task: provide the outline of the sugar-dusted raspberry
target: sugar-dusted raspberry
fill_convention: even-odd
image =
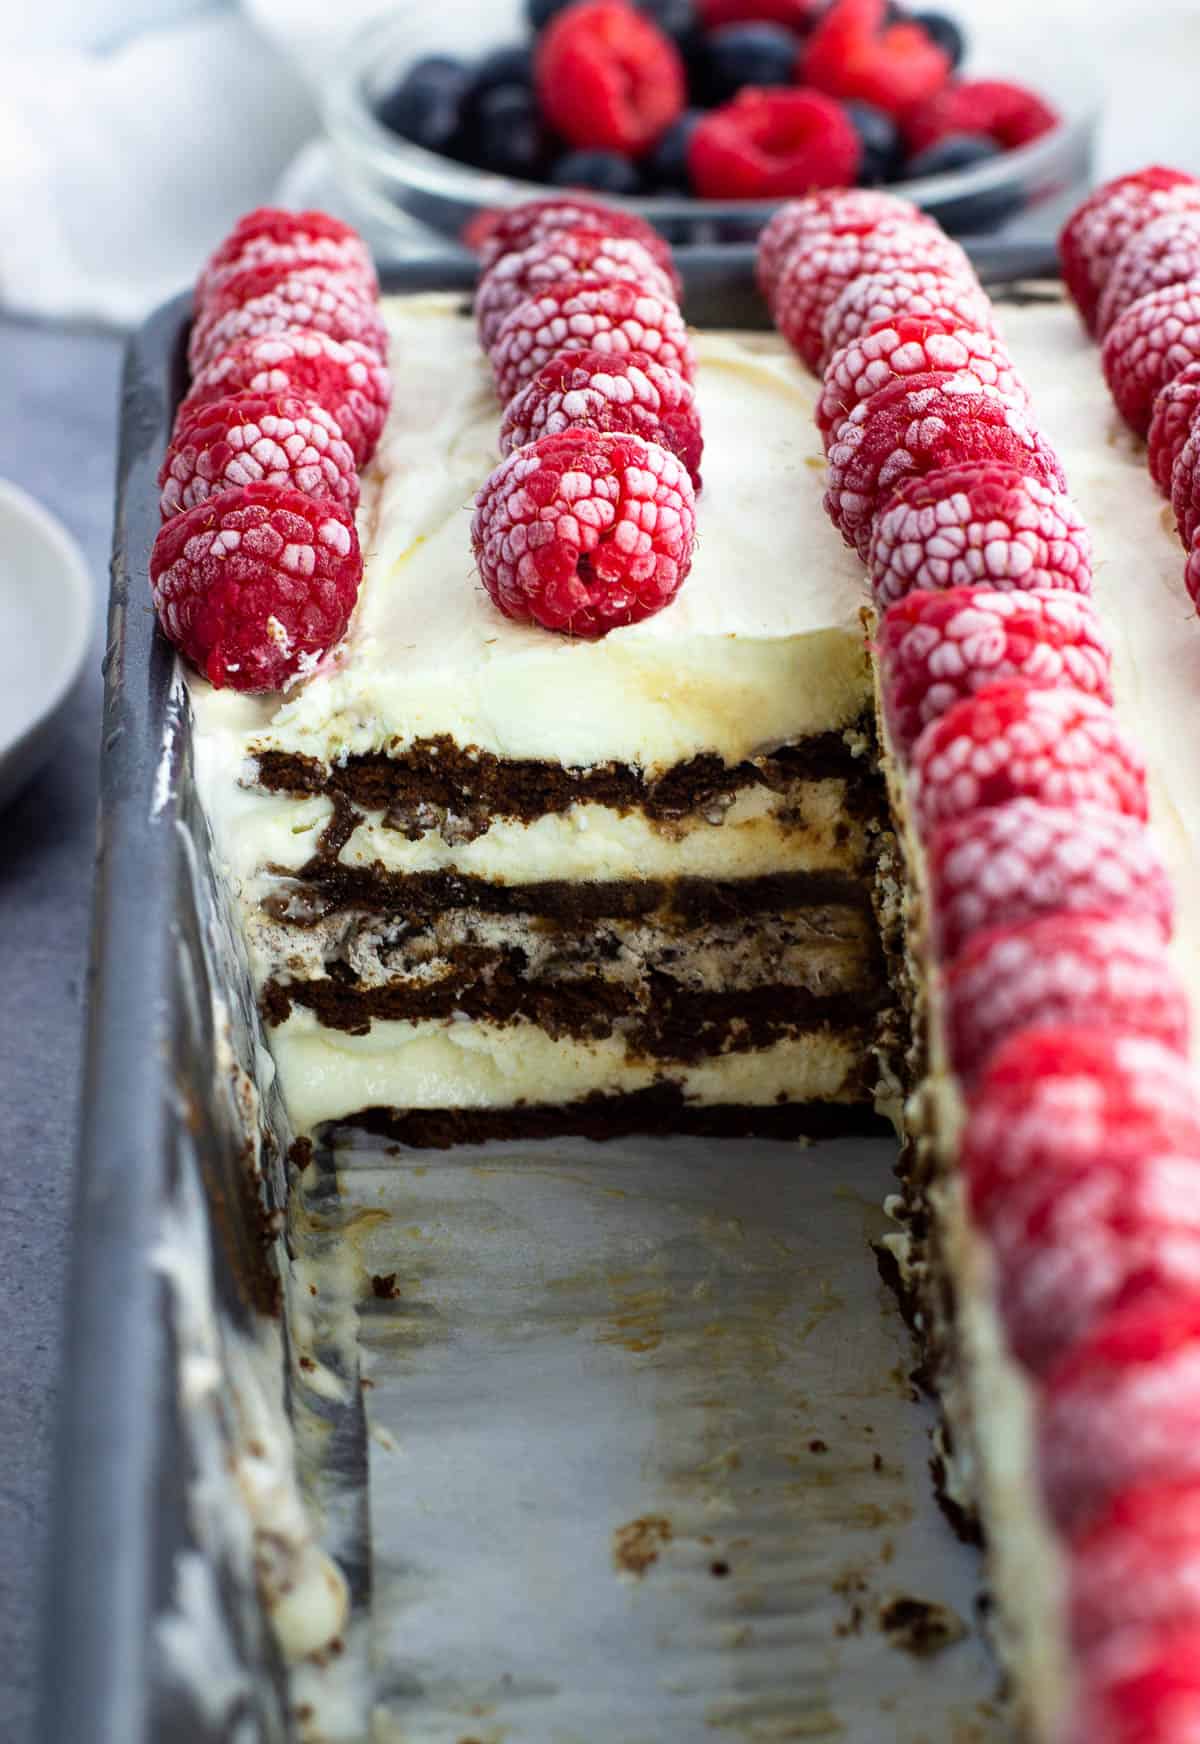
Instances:
[[[789,255],[801,237],[815,232],[831,234],[868,234],[881,222],[907,221],[934,227],[934,222],[909,200],[877,189],[830,188],[815,190],[780,207],[760,232],[756,254],[756,282],[767,304],[773,305],[775,289]]]
[[[521,303],[505,320],[490,353],[500,399],[504,405],[558,353],[584,350],[618,354],[643,351],[691,381],[695,371],[694,353],[683,317],[671,297],[621,281],[584,281],[568,281],[545,289]]]
[[[684,110],[687,93],[686,76],[680,49],[651,19],[620,0],[579,0],[555,13],[539,38],[535,53],[535,82],[541,113],[553,130],[576,148],[609,150],[636,156],[647,151]]]
[[[897,316],[940,318],[973,332],[996,334],[995,313],[991,300],[978,282],[941,269],[887,269],[874,273],[864,273],[851,280],[830,305],[822,326],[822,356],[829,359],[851,341],[877,328],[893,325]]]
[[[1078,1529],[1123,1486],[1155,1480],[1200,1478],[1200,1285],[1140,1292],[1105,1313],[1045,1373],[1038,1427],[1039,1463],[1043,1490],[1052,1517],[1063,1530]]]
[[[1152,165],[1145,170],[1111,180],[1092,192],[1067,221],[1059,237],[1059,253],[1065,284],[1088,330],[1094,332],[1099,300],[1116,259],[1131,236],[1164,212],[1200,208],[1200,183],[1188,173]]]
[[[1190,551],[1200,524],[1200,424],[1193,423],[1173,466],[1171,478],[1171,502],[1180,539],[1185,551]]]
[[[1153,220],[1130,237],[1113,264],[1100,299],[1096,321],[1096,335],[1103,337],[1116,319],[1133,303],[1148,292],[1200,278],[1200,209],[1173,211]]]
[[[504,255],[521,251],[560,232],[587,229],[608,237],[625,237],[639,241],[670,276],[677,295],[680,287],[669,245],[646,220],[634,214],[578,193],[563,194],[525,202],[496,217],[479,249],[480,269],[485,272]]]
[[[914,272],[931,269],[970,283],[977,282],[967,257],[959,245],[934,228],[904,220],[884,220],[868,233],[819,231],[801,235],[790,252],[775,287],[774,314],[778,330],[811,370],[818,372],[824,361],[824,322],[831,305],[850,282],[860,276],[890,270]]]
[[[378,280],[370,253],[361,236],[350,226],[322,211],[292,212],[274,208],[260,208],[243,216],[205,264],[198,278],[195,295],[197,309],[208,303],[229,280],[247,271],[268,267],[280,277],[302,268],[318,267],[355,280],[368,297],[378,295]]]
[[[916,20],[897,15],[885,0],[831,0],[808,39],[801,64],[804,81],[840,100],[858,100],[898,117],[934,96],[946,83],[951,71],[950,56]]]
[[[1187,1620],[1123,1632],[1084,1656],[1073,1677],[1076,1697],[1071,1716],[1060,1734],[1063,1744],[1194,1744],[1200,1737],[1200,1626]]]
[[[875,642],[889,736],[896,753],[906,762],[921,731],[959,701],[999,679],[1022,678],[1040,686],[1072,686],[1111,703],[1111,647],[1089,599],[1065,590],[995,590],[983,584],[942,590],[914,590],[888,607],[879,625]]]
[[[482,349],[490,350],[507,315],[538,289],[569,280],[625,280],[673,299],[675,293],[671,280],[641,243],[629,238],[607,237],[595,231],[584,229],[552,235],[518,253],[503,256],[481,277],[473,304]]]
[[[499,439],[502,454],[568,428],[585,428],[612,433],[631,432],[668,449],[682,460],[698,492],[703,440],[693,387],[678,372],[663,365],[644,352],[619,354],[585,350],[557,355],[513,397],[505,412]]]
[[[1000,679],[957,703],[923,730],[912,749],[911,764],[914,811],[926,835],[939,823],[1017,798],[1039,799],[1051,805],[1095,804],[1145,820],[1148,809],[1146,773],[1142,756],[1120,729],[1110,705],[1069,685],[1046,689],[1024,679]]]
[[[1093,1648],[1120,1631],[1181,1624],[1200,1625],[1200,1481],[1187,1479],[1139,1484],[1117,1490],[1107,1503],[1067,1545],[1067,1598],[1070,1638],[1077,1653]],[[1192,1237],[1186,1245],[1200,1254],[1195,1188],[1183,1179]],[[1200,1176],[1200,1158],[1181,1159],[1181,1166]]]
[[[221,492],[163,524],[149,561],[152,593],[161,628],[171,641],[215,686],[247,691],[274,691],[308,675],[345,632],[357,597],[363,565],[353,517],[343,506],[278,485],[252,484]]]
[[[1116,913],[1106,915],[1057,913],[1041,916],[1022,925],[992,928],[975,934],[946,970],[943,988],[945,1023],[952,1063],[961,1077],[970,1080],[1001,1041],[1022,1028],[1051,1026],[1108,1027],[1152,1038],[1186,1056],[1189,1043],[1188,997],[1171,966],[1159,928],[1150,919]],[[1200,1211],[1200,1177],[1195,1200]]]
[[[862,159],[862,141],[845,107],[833,99],[809,88],[744,86],[731,100],[701,115],[688,143],[687,166],[689,180],[697,195],[712,200],[782,199],[819,187],[843,187],[856,181]]]
[[[866,562],[876,516],[898,488],[913,476],[968,462],[983,461],[1014,466],[1056,489],[1066,488],[1061,466],[1051,447],[1031,423],[1023,405],[993,388],[983,387],[968,370],[959,376],[927,375],[898,379],[857,405],[837,431],[829,447],[825,508],[835,526]]]
[[[313,268],[296,272],[263,288],[258,273],[243,274],[225,284],[216,303],[202,311],[193,324],[189,345],[189,367],[194,378],[236,341],[297,328],[313,328],[338,341],[360,341],[382,362],[387,362],[388,334],[377,305],[350,280],[334,276],[324,269]],[[240,300],[223,306],[220,300],[236,294]]]
[[[1194,605],[1200,610],[1200,535],[1198,535],[1191,546],[1184,568],[1184,580],[1187,591]]]
[[[1175,463],[1187,440],[1200,402],[1200,360],[1187,365],[1162,388],[1155,397],[1147,442],[1149,471],[1160,491],[1169,498],[1172,488],[1172,475]]]
[[[493,473],[477,497],[471,535],[479,573],[492,600],[507,617],[591,640],[657,613],[672,600],[690,571],[694,542],[694,494],[686,469],[674,454],[635,435],[571,429],[541,439],[510,454]]]
[[[824,385],[817,404],[816,421],[826,445],[857,403],[898,378],[922,374],[956,374],[968,370],[981,385],[992,387],[1010,398],[1028,404],[1028,394],[1002,342],[988,332],[964,329],[954,316],[901,316],[852,340],[830,356],[824,372]]]
[[[1101,363],[1118,412],[1138,435],[1147,435],[1156,394],[1190,363],[1200,358],[1200,280],[1166,287],[1146,294],[1128,307],[1112,325],[1102,341]]]
[[[359,483],[352,452],[335,419],[319,405],[300,396],[237,394],[196,407],[179,418],[158,477],[161,512],[164,520],[224,490],[257,482],[289,487],[311,497],[331,499],[353,512],[359,498]]]
[[[915,589],[941,589],[978,584],[997,590],[1058,588],[1088,595],[1092,586],[1091,539],[1077,508],[1067,494],[1011,466],[980,462],[941,469],[912,478],[895,491],[876,517],[867,560],[876,603],[883,608]]]
[[[967,134],[991,139],[1006,152],[1030,143],[1059,125],[1060,115],[1037,93],[1011,82],[987,79],[962,79],[947,84],[931,100],[908,111],[903,118],[903,131],[911,155],[920,154],[951,135]]]
[[[973,934],[987,927],[1020,925],[1046,913],[1114,912],[1151,919],[1165,940],[1171,936],[1174,908],[1172,885],[1153,837],[1138,820],[1092,806],[1055,807],[1033,800],[1020,799],[940,825],[926,845],[931,945],[944,960],[956,956]]]

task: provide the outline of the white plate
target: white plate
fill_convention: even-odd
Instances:
[[[21,488],[0,479],[0,806],[5,805],[49,757],[62,726],[66,705],[80,673],[90,638],[92,585],[81,550],[59,522]]]

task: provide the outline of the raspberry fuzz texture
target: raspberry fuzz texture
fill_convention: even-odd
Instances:
[[[159,474],[160,504],[164,520],[230,487],[262,483],[287,487],[316,499],[328,499],[352,512],[359,499],[359,483],[352,452],[335,419],[316,402],[288,394],[261,396],[244,393],[201,404],[179,420]]]
[[[1154,219],[1166,212],[1200,209],[1200,185],[1193,176],[1160,166],[1151,166],[1145,170],[1111,180],[1094,191],[1070,216],[1059,237],[1059,254],[1065,284],[1088,331],[1095,333],[1100,298],[1117,258],[1131,237]]]
[[[517,253],[505,254],[479,279],[474,305],[480,343],[485,351],[490,350],[506,317],[521,303],[540,290],[565,281],[603,281],[622,280],[654,290],[670,299],[676,294],[671,280],[641,243],[629,238],[611,237],[586,229],[555,234]]]
[[[1128,1631],[1084,1657],[1078,1680],[1080,1695],[1065,1744],[1182,1744],[1195,1736],[1200,1722],[1200,1626],[1185,1620]]]
[[[193,325],[189,346],[189,366],[194,377],[236,341],[297,328],[315,329],[338,341],[360,341],[383,363],[387,356],[387,332],[375,303],[354,280],[339,277],[322,268],[302,269],[278,279],[270,267],[239,275],[224,285],[215,304],[203,308]]]
[[[494,472],[477,497],[471,533],[479,574],[494,603],[508,618],[591,640],[616,627],[635,623],[662,609],[674,597],[691,567],[695,522],[694,493],[685,467],[674,454],[637,436],[568,429],[514,451]]]
[[[526,299],[505,319],[490,354],[500,400],[506,406],[519,389],[560,353],[584,350],[618,354],[643,351],[691,381],[695,370],[693,348],[680,309],[671,297],[621,281],[567,280]]]
[[[480,271],[484,273],[503,257],[564,232],[592,231],[606,238],[630,238],[641,243],[671,279],[677,291],[678,283],[669,246],[644,218],[574,193],[521,203],[496,218],[479,246]]]
[[[1187,365],[1163,387],[1155,397],[1147,442],[1149,471],[1160,491],[1170,498],[1175,464],[1187,441],[1200,401],[1200,360]]]
[[[1200,210],[1184,210],[1163,215],[1135,232],[1115,260],[1100,300],[1096,323],[1097,334],[1101,338],[1130,305],[1149,292],[1185,282],[1200,276]]]
[[[829,357],[816,413],[816,424],[826,443],[858,403],[900,377],[919,375],[970,373],[981,386],[993,388],[1012,400],[1028,404],[1028,395],[1002,343],[988,332],[965,329],[952,317],[902,315],[851,340]]]
[[[1168,286],[1146,294],[1128,307],[1111,326],[1103,341],[1101,359],[1105,377],[1120,415],[1139,436],[1148,434],[1155,398],[1159,391],[1189,364],[1200,359],[1200,281]]]
[[[1168,1480],[1121,1488],[1070,1543],[1069,1635],[1077,1649],[1084,1650],[1133,1625],[1143,1629],[1186,1621],[1190,1626],[1200,1623],[1200,1483]],[[1172,1250],[1183,1257],[1200,1245],[1200,1209],[1191,1180],[1200,1175],[1200,1157],[1170,1158],[1175,1165],[1168,1192],[1156,1194],[1162,1208],[1177,1204],[1179,1214],[1164,1233]],[[1200,1275],[1200,1255],[1192,1259],[1192,1276]]]
[[[275,208],[259,208],[243,216],[207,261],[198,278],[195,293],[196,308],[212,305],[230,281],[246,272],[268,269],[279,279],[301,269],[318,268],[355,281],[370,299],[378,295],[378,280],[369,250],[357,232],[345,223],[320,211],[291,212]]]
[[[773,308],[775,288],[790,255],[802,236],[821,231],[830,235],[850,233],[867,234],[882,222],[902,221],[935,226],[912,202],[880,190],[835,188],[812,192],[781,207],[762,229],[757,243],[755,272],[757,285],[766,302]]]
[[[863,274],[851,280],[830,305],[822,325],[822,356],[830,359],[853,340],[894,324],[900,318],[924,318],[945,321],[950,328],[995,335],[995,318],[990,300],[979,283],[942,270],[932,268],[911,270],[896,269]]]

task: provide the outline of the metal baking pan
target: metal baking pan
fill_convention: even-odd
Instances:
[[[298,1705],[258,1597],[255,1540],[219,1501],[243,1423],[232,1354],[274,1351],[280,1400],[293,1405],[297,1326],[268,1312],[286,1197],[287,1122],[272,1091],[248,980],[213,868],[193,783],[188,709],[170,650],[155,631],[146,572],[158,520],[155,476],[183,386],[188,299],[157,312],[130,343],[123,383],[101,765],[102,784],[84,1104],[42,1679],[42,1744],[232,1744],[367,1736],[386,1744],[686,1744],[704,1738],[974,1741],[1003,1737],[994,1670],[975,1621],[979,1567],[937,1513],[927,1470],[929,1412],[913,1400],[908,1338],[871,1262],[894,1147],[865,1139],[811,1147],[678,1140],[495,1146],[446,1154],[320,1154],[292,1203],[355,1258],[347,1276],[362,1339],[314,1353],[354,1385],[325,1424],[332,1453],[316,1476],[323,1528],[348,1577],[360,1647],[370,1600],[374,1685],[324,1709],[320,1669],[309,1668]],[[764,325],[745,250],[679,251],[690,319],[708,326]],[[991,244],[976,259],[993,286],[1054,272],[1046,251]],[[470,287],[469,268],[435,258],[386,273],[392,291]],[[302,1266],[314,1259],[294,1227],[291,1249]]]

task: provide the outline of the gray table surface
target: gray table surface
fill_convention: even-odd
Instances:
[[[95,832],[102,613],[111,527],[121,340],[107,333],[72,332],[0,320],[0,476],[21,484],[61,518],[85,550],[97,592],[93,645],[58,754],[31,786],[0,817],[0,1100],[6,1141],[0,1179],[0,1300],[4,1303],[5,1337],[0,1343],[0,1740],[24,1744],[32,1728],[39,1593],[44,1546],[80,1067],[85,971]]]

